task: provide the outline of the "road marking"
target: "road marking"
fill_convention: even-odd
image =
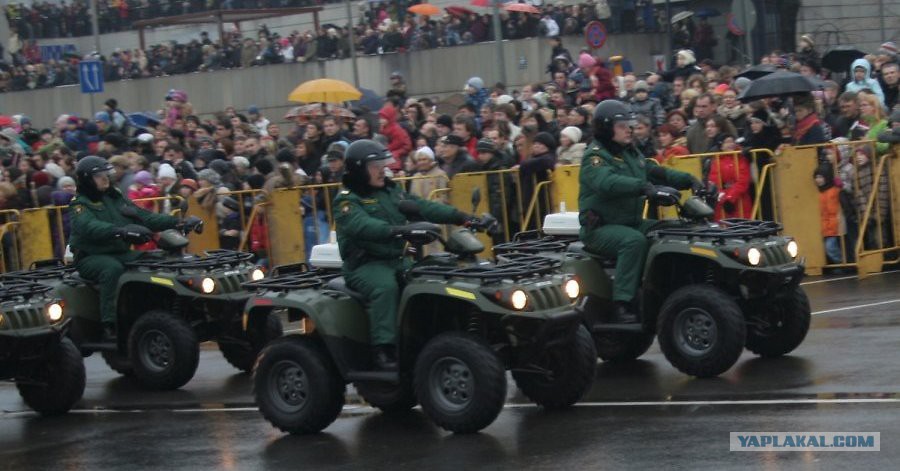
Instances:
[[[819,280],[802,282],[799,284],[802,286],[833,282],[854,279],[858,279],[858,275],[853,275],[849,276],[846,276]],[[879,276],[889,274],[893,274],[900,273],[900,271],[887,271],[883,272],[879,272],[868,275],[871,277]]]
[[[793,405],[816,404],[871,404],[900,403],[900,398],[800,398],[796,399],[729,400],[681,401],[630,401],[588,402],[576,403],[573,407],[589,408],[612,407],[708,406],[737,405]],[[201,408],[163,409],[159,408],[147,409],[72,409],[69,414],[89,415],[94,414],[133,414],[165,411],[177,413],[211,413],[258,412],[258,407],[223,407]],[[367,405],[344,406],[342,416],[350,416],[370,414],[378,411],[378,409]],[[505,404],[504,409],[541,408],[536,404]],[[12,417],[37,414],[29,411],[3,413],[0,417]]]
[[[897,303],[900,302],[900,299],[893,299],[880,302],[859,305],[849,306],[844,307],[812,312],[811,315],[818,315],[844,311],[884,305]]]

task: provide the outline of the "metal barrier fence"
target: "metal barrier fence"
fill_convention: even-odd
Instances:
[[[856,141],[849,143],[785,148],[776,154],[766,149],[751,149],[749,159],[736,152],[697,154],[670,159],[663,165],[707,179],[711,173],[718,188],[726,191],[738,174],[745,180],[748,166],[751,176],[745,190],[749,197],[738,200],[734,211],[755,219],[767,218],[782,223],[786,233],[798,240],[810,274],[820,274],[823,268],[857,268],[860,278],[881,270],[885,264],[898,263],[900,222],[900,166],[891,163],[900,156],[900,146],[895,146],[890,153],[877,157],[874,141]],[[221,247],[226,233],[235,249],[254,252],[269,266],[305,261],[312,245],[326,242],[334,225],[332,206],[341,184],[331,183],[277,189],[268,194],[259,189],[221,193],[217,205],[204,207],[194,198],[188,198],[185,215],[196,215],[206,222],[203,234],[191,234],[188,250],[195,253]],[[545,181],[531,181],[532,195],[524,194],[518,169],[456,174],[451,180],[442,175],[403,177],[395,180],[410,192],[424,198],[442,201],[468,212],[491,213],[501,222],[502,230],[493,235],[479,235],[489,252],[492,244],[510,240],[517,231],[541,228],[543,214],[549,211],[578,211],[579,165],[559,165]],[[54,206],[21,210],[0,210],[0,271],[26,268],[38,260],[63,257],[69,234],[67,206]],[[820,194],[812,176],[824,158],[834,163],[835,175],[841,180],[839,216],[841,223],[836,239],[826,239],[822,233]],[[181,197],[148,198],[137,202],[156,212],[178,212],[182,207]],[[235,199],[238,209],[221,207],[225,196]],[[661,208],[658,217],[674,217],[672,208]],[[866,161],[854,157],[861,148],[864,155],[874,156]],[[474,208],[472,197],[476,190],[481,194]]]

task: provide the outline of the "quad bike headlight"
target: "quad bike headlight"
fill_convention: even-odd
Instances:
[[[518,310],[522,310],[526,307],[528,299],[527,295],[524,291],[520,290],[516,290],[511,294],[510,301],[513,308]]]
[[[762,259],[762,254],[760,250],[756,248],[750,248],[747,252],[747,260],[751,266],[755,266],[759,265]]]
[[[567,281],[564,286],[565,291],[567,296],[571,299],[575,299],[579,296],[580,292],[580,285],[576,279],[572,278]]]
[[[797,242],[793,240],[792,240],[788,242],[787,247],[787,251],[792,258],[796,258],[798,256],[799,252],[799,246]]]
[[[57,303],[51,303],[47,308],[47,315],[51,322],[57,322],[61,320],[63,316],[63,308],[61,304]]]
[[[201,289],[204,294],[211,294],[215,290],[216,284],[212,278],[206,277],[201,282]]]
[[[261,269],[257,268],[252,271],[250,277],[252,281],[257,281],[262,280],[265,276],[265,272]]]

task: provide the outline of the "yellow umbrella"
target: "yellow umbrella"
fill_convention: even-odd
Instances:
[[[347,101],[353,101],[361,98],[362,93],[353,86],[343,81],[332,79],[318,79],[305,82],[298,86],[288,95],[288,100],[303,103],[341,103]]]

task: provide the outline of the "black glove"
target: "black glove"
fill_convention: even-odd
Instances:
[[[645,183],[641,190],[641,194],[642,194],[648,198],[652,198],[656,193],[656,186],[651,183],[647,182],[648,183]]]
[[[727,213],[732,213],[734,212],[736,208],[734,203],[728,200],[724,201],[722,206],[723,210]]]
[[[196,216],[188,216],[175,227],[185,232],[190,232],[195,230],[199,226],[203,225],[203,220]]]
[[[116,228],[114,232],[115,237],[120,238],[127,242],[134,244],[140,244],[145,243],[152,239],[153,233],[151,230],[143,226],[135,224],[130,224]]]
[[[455,217],[454,224],[468,227],[470,225],[477,220],[477,217],[473,215],[461,211],[457,211]]]
[[[437,233],[440,232],[440,227],[432,223],[426,222],[416,222],[400,226],[391,226],[391,236],[398,237],[416,231],[429,232],[433,232]]]
[[[695,177],[691,176],[690,188],[695,195],[704,192],[706,189],[706,185],[700,180]]]

